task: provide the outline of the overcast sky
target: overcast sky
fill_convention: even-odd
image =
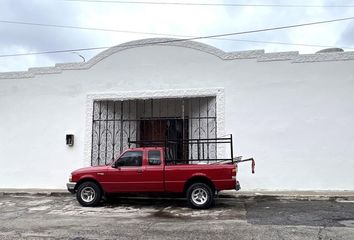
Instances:
[[[86,2],[82,1],[78,2],[59,0],[0,0],[0,21],[14,21],[99,28],[193,36],[199,36],[228,33],[318,21],[354,16],[354,7],[342,8],[325,7],[313,8],[245,7],[210,6],[154,5]],[[83,48],[112,46],[125,42],[144,38],[157,37],[151,35],[96,31],[0,23],[0,55],[22,53]],[[346,47],[345,51],[354,50],[354,20],[283,30],[248,34],[228,37],[238,41],[208,39],[201,41],[219,48],[225,51],[233,51],[263,49],[267,52],[292,51],[298,51],[302,53],[313,53],[324,48],[280,44],[249,42],[244,41],[280,42],[285,43]],[[0,72],[26,70],[31,67],[50,66],[60,62],[78,62],[82,60],[76,53],[67,53],[9,57],[0,57]],[[290,0],[286,1],[264,0],[241,1],[224,0],[184,0],[184,2],[207,3],[279,4],[336,5],[354,5],[354,0],[314,0],[304,1]],[[88,60],[102,50],[78,52]],[[183,2],[175,0],[149,0],[156,2]]]

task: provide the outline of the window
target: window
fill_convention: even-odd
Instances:
[[[143,152],[141,151],[129,151],[125,153],[117,160],[117,161],[115,165],[118,167],[125,166],[142,166],[142,160]]]
[[[159,150],[152,150],[148,152],[148,159],[149,165],[160,165],[161,163],[161,155]]]
[[[185,97],[177,92],[169,96],[181,95],[177,97],[161,98],[155,98],[155,94],[149,99],[113,100],[97,99],[93,101],[92,124],[91,165],[93,166],[102,165],[111,162],[126,149],[126,139],[137,140],[141,141],[140,147],[157,146],[161,146],[161,141],[166,139],[172,141],[167,143],[170,150],[168,157],[175,162],[183,163],[189,159],[208,161],[208,159],[216,159],[217,153],[217,145],[211,141],[203,141],[204,149],[198,149],[195,144],[187,141],[190,139],[203,138],[211,140],[217,138],[217,115],[216,96],[195,96]],[[161,162],[164,158],[161,154]],[[156,145],[155,141],[160,143]]]

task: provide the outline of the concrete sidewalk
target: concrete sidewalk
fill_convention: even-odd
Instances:
[[[302,200],[323,200],[354,201],[354,191],[266,191],[262,190],[256,191],[242,191],[227,190],[219,193],[218,197],[223,198],[228,198],[251,199],[257,198],[260,199],[262,198],[267,199]],[[50,196],[65,196],[71,194],[65,189],[18,189],[4,188],[0,190],[0,196],[23,195]]]

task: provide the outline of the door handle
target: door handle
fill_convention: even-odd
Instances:
[[[139,169],[138,168],[137,173],[141,174],[142,173],[142,169]]]

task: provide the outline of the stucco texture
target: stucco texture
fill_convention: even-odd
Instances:
[[[275,190],[354,190],[354,173],[354,133],[352,125],[354,121],[354,58],[352,52],[302,55],[293,52],[272,54],[266,54],[261,51],[226,53],[206,45],[193,42],[129,46],[123,45],[107,50],[85,64],[60,64],[52,68],[36,69],[19,73],[0,73],[0,188],[64,188],[70,172],[76,168],[86,165],[89,152],[91,103],[95,98],[124,99],[143,97],[173,97],[214,95],[218,97],[218,134],[233,133],[235,154],[256,159],[256,174],[252,175],[250,165],[246,163],[239,165],[239,179],[244,190],[260,189]],[[75,135],[75,143],[72,148],[65,145],[65,136],[68,132]],[[143,40],[151,43],[157,40]]]

